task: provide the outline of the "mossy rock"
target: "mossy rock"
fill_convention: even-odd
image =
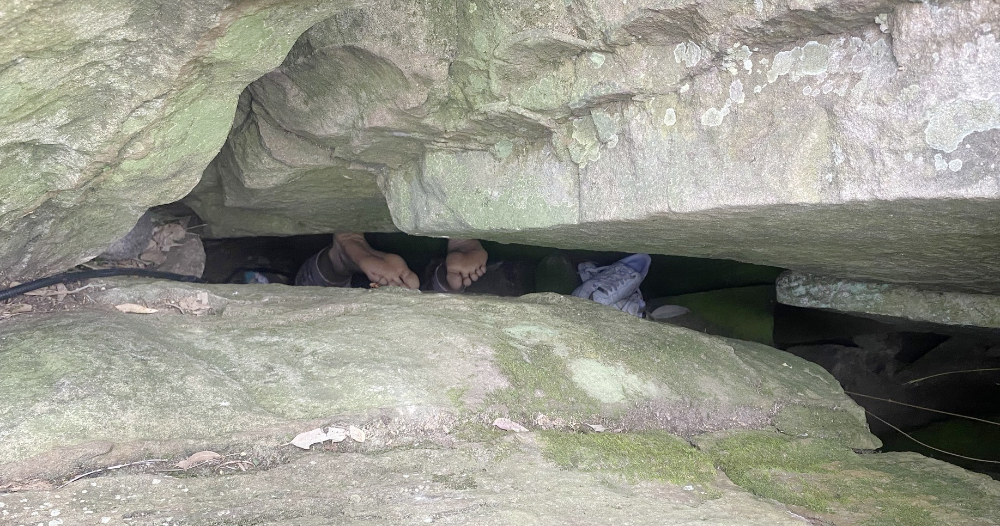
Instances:
[[[1000,485],[986,476],[913,453],[857,454],[849,448],[822,439],[798,438],[767,432],[734,432],[700,437],[696,441],[734,483],[760,496],[776,500],[797,508],[800,514],[839,524],[880,525],[983,525],[1000,523],[996,503],[1000,495]]]

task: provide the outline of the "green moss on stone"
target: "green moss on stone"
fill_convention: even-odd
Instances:
[[[682,439],[664,432],[622,433],[572,433],[549,431],[540,433],[544,456],[564,468],[617,473],[631,482],[646,480],[666,481],[678,485],[706,484],[714,480],[716,474],[711,457],[700,452]]]
[[[573,382],[566,370],[565,360],[546,349],[523,346],[507,343],[496,346],[496,364],[509,381],[512,387],[495,392],[491,397],[492,404],[506,406],[512,417],[531,418],[540,413],[565,412],[580,418],[597,413],[600,409],[600,404]]]
[[[832,513],[848,522],[871,525],[890,524],[995,524],[995,503],[1000,494],[1000,488],[986,477],[968,472],[954,466],[913,454],[858,455],[848,448],[822,439],[796,439],[769,432],[742,432],[698,439],[699,446],[709,454],[734,483],[760,496],[823,513]]]

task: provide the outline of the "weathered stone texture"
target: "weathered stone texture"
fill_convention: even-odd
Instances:
[[[0,364],[7,373],[0,382],[9,410],[0,417],[5,435],[0,465],[24,461],[55,447],[90,441],[108,441],[124,444],[153,440],[193,439],[208,442],[284,424],[337,415],[368,420],[381,411],[405,420],[488,421],[504,415],[531,424],[539,414],[571,423],[596,418],[627,429],[663,429],[686,435],[728,429],[780,428],[793,434],[807,430],[858,448],[876,448],[880,442],[868,432],[863,413],[821,368],[765,345],[721,340],[683,329],[643,321],[589,301],[547,293],[516,299],[428,294],[395,289],[380,290],[228,286],[199,287],[162,283],[115,288],[90,295],[99,304],[139,303],[164,308],[160,314],[145,317],[111,312],[88,312],[22,320],[0,333]],[[217,314],[200,317],[169,315],[179,309],[165,305],[197,294],[205,289]],[[59,411],[46,411],[33,397],[52,391],[61,401]],[[838,424],[824,433],[819,430],[828,423]]]
[[[64,269],[94,256],[127,232],[148,206],[175,201],[189,192],[226,138],[238,94],[250,82],[279,63],[302,30],[336,10],[337,3],[312,1],[236,3],[224,1],[161,3],[141,0],[24,2],[3,6],[0,18],[0,154],[0,278]]]
[[[873,316],[883,319],[893,319],[908,322],[929,323],[954,326],[1000,329],[1000,296],[942,291],[921,290],[913,287],[889,284],[860,282],[796,272],[786,272],[777,280],[777,297],[779,302],[798,307],[824,309]]]
[[[282,66],[249,87],[251,126],[236,129],[227,146],[233,159],[219,159],[191,200],[219,235],[392,228],[381,214],[330,210],[345,196],[361,196],[374,206],[381,186],[396,227],[412,233],[468,236],[554,245],[731,258],[810,271],[890,281],[928,283],[968,290],[1000,290],[1000,269],[993,256],[1000,248],[995,152],[1000,151],[998,125],[1000,47],[993,32],[1000,20],[1000,6],[985,0],[936,4],[901,2],[792,2],[786,5],[682,2],[666,6],[653,2],[475,2],[441,6],[435,2],[414,0],[402,3],[377,2],[344,11],[305,33]],[[319,192],[288,206],[287,195],[298,185]],[[268,212],[260,222],[248,216],[253,209]]]
[[[647,524],[802,524],[806,519],[846,525],[868,520],[884,523],[996,524],[994,511],[1000,483],[915,454],[856,454],[880,444],[868,431],[861,411],[821,367],[770,347],[725,339],[639,319],[587,300],[544,293],[516,299],[420,293],[398,289],[360,290],[119,282],[91,293],[95,303],[76,311],[20,316],[0,322],[0,439],[0,523],[132,521],[137,523],[396,524],[447,522],[458,524],[577,524],[581,522]],[[305,452],[287,443],[296,434],[326,425],[363,428],[366,440],[317,445]],[[174,472],[174,463],[204,449],[226,455],[225,462]],[[206,293],[214,311],[198,316],[178,312],[183,299]],[[122,314],[111,307],[124,302],[143,303],[161,310],[152,314]],[[500,415],[527,425],[528,432],[508,433],[490,425]],[[91,477],[60,485],[91,470]]]

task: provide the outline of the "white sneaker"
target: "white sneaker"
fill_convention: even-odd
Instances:
[[[572,294],[578,297],[591,299],[605,305],[611,305],[624,311],[627,304],[630,313],[640,316],[645,305],[638,288],[648,272],[651,260],[650,256],[646,254],[634,254],[605,267],[598,267],[592,262],[583,263],[578,266],[578,271],[583,283]],[[637,298],[632,297],[634,293],[638,293]]]

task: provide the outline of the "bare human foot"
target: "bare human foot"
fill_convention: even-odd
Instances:
[[[393,285],[413,289],[419,288],[419,278],[409,268],[400,256],[375,250],[366,241],[363,234],[350,232],[335,234],[332,248],[328,251],[328,255],[336,272],[342,275],[348,275],[355,272],[363,272],[371,282],[384,286]]]
[[[448,253],[446,258],[447,278],[449,287],[453,290],[459,290],[464,286],[468,286],[479,279],[486,271],[486,264],[489,256],[477,239],[449,239],[448,246]]]

